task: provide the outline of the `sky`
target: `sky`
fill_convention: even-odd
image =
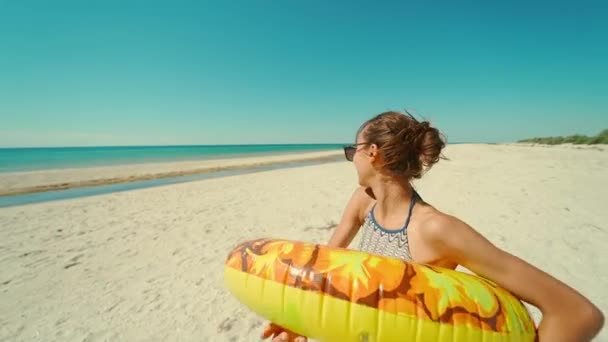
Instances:
[[[41,146],[228,144],[291,143],[351,143],[360,123],[386,110],[407,110],[441,130],[450,142],[506,142],[529,137],[576,134],[595,135],[608,125],[608,1],[506,1],[498,3],[483,1],[286,1],[90,1],[0,0],[0,147]]]

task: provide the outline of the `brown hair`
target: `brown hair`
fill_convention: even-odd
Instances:
[[[382,167],[397,176],[404,176],[408,178],[420,178],[425,170],[427,170],[441,158],[441,152],[446,144],[444,136],[427,121],[420,122],[407,112],[403,113],[390,111],[379,114],[365,122],[359,129],[358,134],[363,133],[364,142],[377,145],[383,162]]]

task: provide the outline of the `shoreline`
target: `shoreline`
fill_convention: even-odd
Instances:
[[[6,173],[0,173],[0,197],[6,197],[52,191],[136,182],[180,177],[185,176],[198,175],[260,167],[277,166],[297,162],[325,163],[343,160],[343,152],[329,151],[327,152],[308,152],[236,158],[216,159],[212,160],[154,163],[116,165],[110,166],[83,168],[41,170]]]
[[[198,146],[194,145],[142,146],[98,146],[66,147],[0,148],[0,173],[13,173],[73,169],[86,169],[96,167],[107,167],[128,166],[148,164],[200,162],[215,160],[219,160],[258,157],[277,156],[294,154],[337,151],[344,145],[332,144],[261,144],[259,145],[204,145]],[[8,162],[2,159],[7,157],[2,153],[9,150],[14,152],[20,150],[42,151],[49,150],[44,157],[48,161],[40,163],[24,164],[17,161],[9,167],[10,157]],[[125,155],[112,157],[90,158],[86,154],[102,152],[116,153],[122,150],[133,150],[127,159]],[[54,160],[55,156],[60,157],[66,151],[80,151],[80,158],[71,158],[67,160]],[[263,148],[272,146],[285,147],[302,146],[302,149],[282,149],[272,150]],[[207,149],[199,153],[186,153],[188,149],[197,149]],[[145,154],[146,150],[155,150],[162,153],[156,155]],[[173,150],[170,157],[165,150]],[[241,150],[227,150],[241,148]]]
[[[192,160],[125,164],[54,169],[7,172],[0,172],[0,197],[5,198],[15,196],[82,188],[86,188],[158,180],[242,170],[246,170],[250,168],[280,166],[284,164],[305,162],[316,163],[324,163],[344,160],[343,151],[328,151],[294,152],[202,160]],[[455,145],[482,145],[510,147],[570,150],[580,150],[600,152],[606,152],[604,148],[593,145],[581,145],[567,144],[551,145],[532,143],[464,143]]]

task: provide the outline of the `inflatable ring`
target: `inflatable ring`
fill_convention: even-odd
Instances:
[[[454,342],[499,341],[534,341],[536,334],[534,323],[524,305],[510,293],[488,280],[477,276],[453,270],[423,265],[357,251],[286,240],[258,239],[240,244],[229,253],[224,267],[224,280],[229,291],[242,303],[258,314],[275,323],[299,334],[322,341],[370,341],[379,342],[402,341],[450,341]]]

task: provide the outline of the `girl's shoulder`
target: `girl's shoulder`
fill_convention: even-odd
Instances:
[[[418,208],[417,217],[418,215],[418,225],[424,229],[420,229],[420,233],[424,236],[431,239],[445,237],[445,234],[457,227],[460,228],[467,225],[460,219],[454,216],[441,211],[430,205],[424,205]]]
[[[359,186],[355,191],[353,198],[353,200],[355,203],[360,220],[363,221],[373,206],[376,200],[374,195],[372,189],[367,187]]]

